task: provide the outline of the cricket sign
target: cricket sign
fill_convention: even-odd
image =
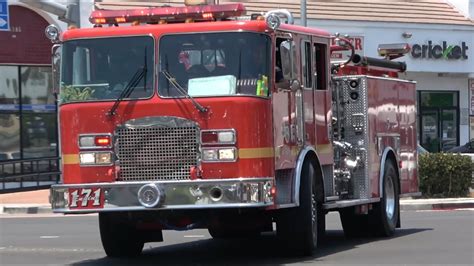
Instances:
[[[441,44],[434,44],[431,40],[424,44],[413,44],[411,54],[413,58],[420,59],[437,59],[460,60],[468,60],[468,51],[469,47],[467,46],[466,42],[462,42],[458,45],[452,44],[448,44],[448,42],[443,40]]]

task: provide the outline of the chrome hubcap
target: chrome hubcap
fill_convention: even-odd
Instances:
[[[393,178],[389,175],[385,177],[384,193],[385,191],[385,211],[388,219],[392,220],[394,216],[395,206],[395,191],[394,187]]]

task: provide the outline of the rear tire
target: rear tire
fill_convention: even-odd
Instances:
[[[300,206],[282,211],[277,219],[277,233],[280,239],[285,242],[285,247],[295,254],[312,255],[317,247],[318,239],[318,232],[321,228],[318,224],[318,216],[321,212],[317,210],[320,206],[316,201],[316,190],[314,186],[315,171],[313,166],[307,159],[303,165],[300,188]]]
[[[394,234],[399,217],[399,200],[398,177],[393,162],[390,160],[386,160],[385,167],[382,183],[383,195],[380,202],[374,206],[374,209],[370,216],[371,227],[376,235],[381,236],[390,236]]]
[[[144,245],[144,241],[140,238],[140,233],[136,228],[134,224],[128,221],[125,213],[99,213],[99,225],[102,244],[105,252],[108,257],[135,257],[140,255]]]

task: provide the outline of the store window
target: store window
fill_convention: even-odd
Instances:
[[[57,130],[55,96],[52,92],[51,68],[42,66],[0,66],[0,161],[16,159],[24,159],[48,157],[52,157],[57,155]]]
[[[12,159],[19,157],[20,151],[20,131],[19,94],[20,96],[19,87],[18,67],[12,66],[0,66],[0,161]]]
[[[418,91],[420,127],[419,142],[424,148],[431,152],[437,152],[449,150],[451,148],[459,145],[459,99],[458,92]]]

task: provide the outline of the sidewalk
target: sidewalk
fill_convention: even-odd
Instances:
[[[0,194],[0,214],[26,214],[51,213],[51,207],[49,203],[49,190],[47,189],[32,191]],[[458,209],[474,208],[474,192],[471,191],[471,198],[456,198],[434,199],[400,199],[401,211],[420,210],[435,210]]]

